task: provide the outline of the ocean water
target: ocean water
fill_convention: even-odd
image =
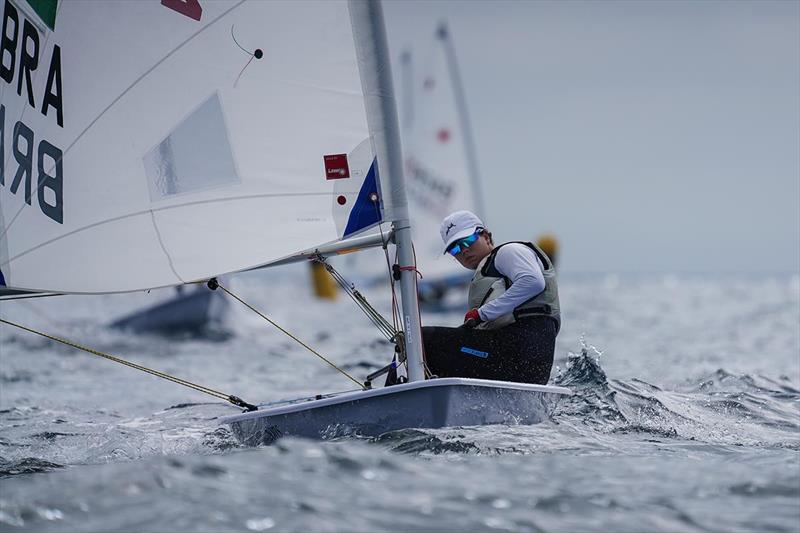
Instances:
[[[560,287],[564,315],[551,382],[571,388],[575,394],[559,403],[548,422],[532,426],[499,426],[399,431],[372,438],[349,437],[328,441],[284,439],[271,446],[249,448],[239,445],[218,419],[237,409],[191,390],[4,325],[0,325],[0,531],[504,531],[800,531],[800,277],[796,275],[597,275],[562,275]],[[352,383],[235,301],[225,324],[211,335],[167,338],[114,331],[104,325],[127,312],[165,298],[168,291],[130,295],[51,298],[0,303],[1,317],[257,402],[352,389]],[[233,281],[230,289],[360,379],[389,360],[392,350],[350,300],[316,301],[309,292],[306,271],[296,267],[247,275]],[[460,313],[422,315],[426,324],[458,324]],[[388,313],[390,298],[374,288],[365,292],[376,308]]]

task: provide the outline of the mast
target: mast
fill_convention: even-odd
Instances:
[[[389,196],[392,208],[390,216],[394,223],[395,237],[400,268],[401,296],[409,381],[420,381],[425,379],[415,264],[404,175],[399,126],[382,7],[380,1],[360,0],[350,0],[349,5],[364,92],[366,100],[367,116],[379,164],[379,172],[385,173],[390,190],[382,193]]]
[[[473,187],[475,204],[482,219],[486,221],[486,213],[482,188],[476,155],[476,150],[467,112],[466,101],[454,49],[449,31],[444,21],[437,26],[436,37],[442,41],[449,73],[451,78],[459,118],[464,140],[468,170]]]

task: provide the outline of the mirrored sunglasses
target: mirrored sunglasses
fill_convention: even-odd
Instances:
[[[482,230],[479,229],[471,235],[453,242],[445,251],[453,256],[457,255],[477,241]]]

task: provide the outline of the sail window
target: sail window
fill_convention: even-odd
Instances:
[[[172,130],[170,134],[156,146],[146,153],[143,160],[149,187],[151,201],[158,201],[174,195],[237,184],[241,181],[235,167],[221,105],[218,95],[214,94]]]

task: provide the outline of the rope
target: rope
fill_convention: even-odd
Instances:
[[[322,264],[340,286],[388,340],[392,341],[396,336],[398,332],[367,300],[359,291],[355,289],[354,284],[348,282],[333,266],[326,262],[324,256],[318,255],[314,260]]]
[[[382,245],[386,263],[388,278],[390,286],[392,298],[392,314],[394,330],[404,330],[402,319],[402,315],[397,304],[397,300],[395,288],[395,282],[388,250],[388,239],[384,234],[382,224],[378,223],[378,228],[381,235]],[[377,218],[381,221],[383,218],[380,209],[380,200],[376,194],[374,197],[371,197]],[[395,263],[397,259],[395,256]]]
[[[230,291],[222,285],[214,278],[208,282],[208,287],[213,290],[219,288],[254,312],[302,346],[321,359],[355,383],[363,390],[367,388],[360,382],[354,378],[344,370],[320,354],[296,337],[249,304]]]
[[[0,301],[25,300],[25,299],[40,298],[57,296],[61,296],[64,294],[56,293],[46,293],[42,294],[32,293],[27,294],[23,294],[16,296],[11,296],[0,298]]]
[[[59,338],[15,323],[4,319],[0,318],[0,322],[46,338],[85,352],[113,361],[187,387],[199,392],[204,393],[229,402],[236,406],[244,408],[248,411],[254,411],[258,409],[255,405],[250,404],[239,398],[174,376],[127,361],[118,357],[83,346],[68,340]]]
[[[240,45],[236,38],[234,34],[234,24],[231,27],[231,36],[237,46],[243,51],[247,54],[251,56],[250,58],[238,75],[233,85],[235,89],[245,69],[249,66],[253,59],[261,59],[263,56],[263,51],[258,48],[253,52],[251,52]]]
[[[411,271],[416,272],[416,273],[421,280],[423,277],[422,273],[417,269],[416,264],[415,265],[407,266],[397,266],[397,270],[400,271]]]

